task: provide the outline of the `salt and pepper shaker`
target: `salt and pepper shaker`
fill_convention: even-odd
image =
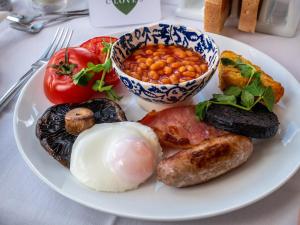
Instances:
[[[298,24],[300,20],[300,12],[299,14],[300,6],[300,0],[263,0],[261,8],[256,27],[256,31],[283,36],[290,37],[294,36],[296,32]]]

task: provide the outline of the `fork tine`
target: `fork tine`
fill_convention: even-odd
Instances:
[[[53,39],[51,43],[44,53],[41,58],[46,58],[47,54],[49,53],[55,42],[61,30],[61,27],[57,27],[59,28],[57,29]]]
[[[45,57],[47,60],[50,59],[51,56],[58,50],[58,46],[59,46],[64,33],[65,33],[65,28],[62,28],[62,29],[57,38],[56,39],[55,43],[51,46],[50,50],[45,56]]]
[[[61,39],[60,40],[59,44],[57,46],[57,50],[61,49],[62,48],[65,41],[67,37],[69,30],[69,28],[66,28],[64,33]]]
[[[62,47],[65,48],[63,47],[68,47],[73,34],[73,30],[71,29],[69,29],[69,34],[66,39],[65,42],[64,42]]]

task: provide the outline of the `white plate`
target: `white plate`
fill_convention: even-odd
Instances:
[[[95,209],[127,217],[151,220],[163,220],[174,221],[208,217],[232,211],[250,204],[268,195],[285,183],[297,170],[300,164],[300,139],[299,128],[300,120],[299,113],[300,85],[296,80],[285,68],[268,56],[247,45],[222,36],[212,35],[221,50],[229,49],[238,52],[260,66],[282,84],[285,88],[285,94],[281,102],[275,109],[281,123],[278,135],[272,139],[255,142],[254,154],[246,164],[223,176],[205,184],[183,189],[177,189],[156,183],[154,178],[136,190],[123,193],[112,193],[96,192],[82,185],[72,176],[70,172],[50,156],[41,146],[35,135],[35,129],[36,121],[50,104],[43,92],[43,78],[44,68],[38,71],[27,84],[22,91],[17,102],[14,115],[14,134],[20,153],[33,172],[47,184],[59,193],[79,203]],[[129,120],[138,120],[146,113],[137,105],[135,97],[123,90],[125,96],[121,104]],[[203,91],[195,97],[196,101],[209,98],[213,92],[217,92],[218,79],[216,73],[214,77]]]

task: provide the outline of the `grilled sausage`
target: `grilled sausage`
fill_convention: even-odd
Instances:
[[[158,180],[168,185],[178,187],[184,187],[202,183],[221,175],[235,168],[243,163],[248,159],[252,152],[253,148],[252,142],[249,138],[242,136],[233,134],[229,134],[219,137],[209,139],[190,149],[180,151],[174,155],[161,161],[158,165],[157,170]]]

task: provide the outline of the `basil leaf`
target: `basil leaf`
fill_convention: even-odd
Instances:
[[[84,78],[85,74],[85,70],[83,69],[76,74],[72,76],[73,83],[76,85],[79,85],[84,86],[88,83],[87,82]]]
[[[103,64],[103,69],[105,72],[109,72],[110,71],[112,66],[112,62],[110,58],[104,63],[106,64]]]
[[[253,75],[254,71],[254,69],[251,65],[247,64],[237,64],[235,67],[239,69],[241,73],[242,76],[248,78],[249,78]]]
[[[106,91],[106,94],[109,99],[114,101],[117,100],[118,101],[122,99],[123,97],[118,95],[115,91],[114,89],[109,89],[111,90]]]
[[[257,71],[253,74],[253,78],[260,79],[261,73],[262,72]]]
[[[236,104],[236,97],[232,95],[217,94],[213,94],[213,98],[217,101],[224,103],[227,103]]]
[[[111,85],[107,86],[103,86],[99,89],[98,89],[100,92],[112,90],[111,89],[114,87]]]
[[[103,53],[108,53],[110,49],[112,46],[112,44],[111,43],[103,42],[102,43],[102,44],[104,47],[102,50]]]
[[[93,90],[99,92],[97,91],[101,91],[100,90],[103,86],[104,85],[104,81],[98,80],[97,79],[92,87]]]
[[[252,94],[254,96],[262,96],[265,90],[265,89],[262,85],[260,80],[258,79],[254,79],[246,88],[245,86],[245,90],[246,90]]]
[[[93,62],[88,62],[87,64],[87,68],[90,68],[95,67],[95,64],[91,63]]]
[[[207,109],[210,105],[211,103],[208,101],[203,101],[205,102],[201,102],[196,105],[196,110],[195,108],[196,113],[196,117],[197,116],[199,120],[203,120],[205,118],[205,114]]]
[[[236,60],[236,64],[242,64],[243,63],[240,57]]]
[[[274,111],[273,110],[273,107],[275,103],[275,99],[273,89],[271,87],[267,87],[262,98],[263,98],[263,101],[270,112]]]
[[[249,92],[247,90],[243,90],[241,96],[241,104],[246,107],[249,108],[251,108],[253,106],[254,102],[254,96]]]
[[[236,97],[238,97],[240,94],[242,90],[240,90],[242,89],[236,86],[231,86],[225,90],[224,93],[226,95],[232,95]]]
[[[236,63],[232,60],[228,58],[221,58],[221,63],[225,66],[232,65],[236,65]]]

